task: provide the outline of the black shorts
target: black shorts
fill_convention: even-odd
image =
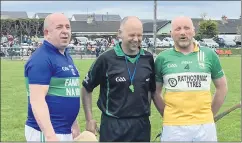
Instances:
[[[107,116],[103,114],[102,115],[101,119],[100,132],[100,137],[99,141],[102,142],[150,142],[151,128],[150,122],[148,116],[144,117],[142,117],[119,119]]]

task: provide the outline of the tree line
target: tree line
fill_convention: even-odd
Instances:
[[[19,36],[24,35],[33,36],[37,35],[39,38],[39,36],[43,36],[43,29],[44,19],[2,19],[1,22],[1,30],[3,34],[7,34],[7,33],[15,36]],[[196,34],[195,38],[198,40],[205,38],[211,38],[216,36],[217,34],[218,36],[218,24],[216,21],[212,20],[204,20],[200,21],[198,32]],[[238,32],[239,34],[240,32],[240,26]]]
[[[5,35],[8,34],[15,36],[20,36],[24,35],[33,36],[37,35],[38,36],[43,36],[43,29],[44,19],[1,19],[1,33]]]

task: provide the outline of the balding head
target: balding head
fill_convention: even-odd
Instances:
[[[129,16],[124,18],[123,18],[120,24],[119,35],[118,35],[122,40],[122,44],[123,48],[125,48],[130,51],[136,51],[140,47],[142,39],[143,33],[143,27],[142,23],[139,18],[138,18],[134,16]]]
[[[120,29],[126,28],[124,27],[128,25],[129,26],[131,26],[133,24],[139,24],[137,25],[142,27],[142,23],[140,19],[138,17],[134,16],[126,16],[128,17],[124,17],[121,22],[120,25]]]
[[[191,18],[184,16],[180,16],[175,18],[174,18],[171,23],[171,35],[174,41],[176,47],[179,48],[185,49],[189,47],[193,42],[193,38],[195,35],[195,30]]]
[[[45,18],[44,25],[44,33],[45,39],[56,47],[56,48],[64,50],[68,45],[70,41],[71,35],[71,31],[70,22],[69,20],[64,14],[60,13],[54,13],[49,15]]]
[[[185,23],[189,25],[194,29],[193,23],[190,17],[184,16],[180,16],[175,18],[171,21],[171,25],[172,29],[176,27],[177,24],[181,23]]]

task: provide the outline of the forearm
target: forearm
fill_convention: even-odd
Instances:
[[[212,103],[212,111],[214,116],[216,115],[224,102],[224,101],[226,94],[227,91],[226,88],[222,88],[220,89],[216,89]]]
[[[33,113],[38,124],[41,130],[44,134],[46,138],[51,137],[55,135],[55,132],[51,123],[50,118],[49,110],[47,104],[45,100],[40,100],[42,101],[38,100],[40,101],[32,101],[31,104],[33,112]]]
[[[157,94],[154,94],[153,99],[153,101],[157,110],[158,110],[162,117],[163,117],[164,110],[165,106],[165,104],[161,96]]]
[[[85,88],[83,86],[82,91],[82,102],[84,110],[85,116],[86,121],[88,121],[92,120],[92,94],[87,92]]]
[[[80,130],[78,123],[78,122],[79,121],[75,120],[72,126],[72,130]]]

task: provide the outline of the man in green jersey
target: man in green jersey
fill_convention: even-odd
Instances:
[[[161,141],[217,141],[217,136],[215,124],[213,118],[219,110],[223,103],[227,92],[227,82],[218,57],[214,51],[207,47],[199,47],[193,39],[195,32],[193,24],[191,19],[187,17],[178,17],[172,20],[171,35],[174,40],[174,48],[161,52],[157,57],[155,62],[156,78],[156,94],[160,95],[164,86],[165,92],[163,98],[165,104],[162,136],[161,137]],[[216,89],[214,96],[212,98],[210,91],[211,80],[214,84]]]

